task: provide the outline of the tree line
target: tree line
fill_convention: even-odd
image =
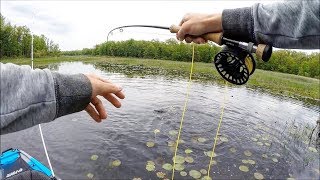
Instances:
[[[25,26],[21,26],[11,25],[11,23],[6,21],[5,17],[0,14],[0,35],[1,33],[0,40],[0,58],[11,57],[31,57],[31,41],[32,37],[31,32],[29,28]],[[53,41],[43,35],[34,35],[33,37],[34,53],[34,57],[54,56],[58,56],[60,53],[59,45],[54,43]]]
[[[94,48],[86,48],[82,50],[62,52],[65,55],[85,55],[106,56],[129,57],[167,60],[182,61],[190,61],[192,54],[192,46],[189,44],[179,42],[174,39],[170,39],[164,42],[154,40],[152,41],[138,41],[131,39],[131,40],[116,42],[111,41],[96,45]],[[307,53],[285,50],[279,50],[273,52],[272,56],[267,63],[257,60],[257,68],[261,69],[286,73],[316,78],[320,78],[320,66],[319,53],[305,54]],[[222,48],[213,44],[198,45],[195,49],[195,61],[208,63],[212,62],[214,57]]]

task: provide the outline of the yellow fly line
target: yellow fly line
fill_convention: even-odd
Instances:
[[[172,179],[173,180],[174,180],[174,178],[176,159],[177,153],[180,140],[180,137],[183,125],[184,118],[187,107],[188,102],[189,98],[190,90],[192,82],[192,78],[194,63],[195,46],[193,43],[192,52],[192,59],[190,72],[189,81],[188,81],[186,97],[183,110],[179,128],[178,135],[177,137],[175,150],[173,160]],[[210,160],[208,167],[208,174],[207,176],[210,180],[210,173],[211,165],[213,160],[213,156],[217,141],[217,139],[221,125],[222,119],[223,117],[225,104],[226,96],[224,96],[224,100],[222,104],[220,119],[216,133],[214,141],[214,146],[213,144],[212,152]],[[224,94],[226,94],[227,88],[227,81],[226,81]]]

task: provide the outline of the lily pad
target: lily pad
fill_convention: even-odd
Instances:
[[[286,179],[288,180],[295,180],[295,178],[290,177],[288,178]]]
[[[175,161],[174,161],[174,157],[172,158],[173,162],[174,162],[177,164],[181,164],[185,162],[185,158],[183,156],[177,155],[175,159]]]
[[[233,147],[229,149],[230,152],[235,153],[237,150]]]
[[[267,142],[263,144],[267,145],[265,146],[271,146],[271,144]]]
[[[185,158],[185,161],[188,163],[193,163],[194,161],[194,159],[193,158],[188,156],[188,157]]]
[[[273,155],[278,157],[282,156],[278,153],[274,153]]]
[[[211,165],[217,165],[217,161],[213,160],[212,161],[210,164]]]
[[[163,165],[162,168],[169,171],[173,169],[171,168],[173,168],[171,164],[166,163],[166,164]]]
[[[155,129],[154,132],[156,134],[160,132],[160,130],[159,129]]]
[[[162,172],[157,172],[156,174],[158,178],[164,178],[166,174]]]
[[[150,171],[154,171],[155,169],[155,165],[151,164],[147,164],[146,166],[146,170]]]
[[[240,170],[244,172],[248,172],[249,170],[249,168],[248,167],[244,165],[240,165],[239,168]]]
[[[183,171],[182,172],[181,170],[180,175],[184,177],[187,176],[187,172]]]
[[[264,176],[260,173],[257,172],[255,173],[254,174],[255,179],[259,180],[263,180],[264,178]]]
[[[150,148],[153,147],[154,147],[155,143],[153,142],[148,142],[147,141],[146,146]]]
[[[189,175],[194,178],[197,179],[199,179],[201,177],[201,173],[199,171],[195,170],[191,170],[190,172],[189,170]]]
[[[202,143],[206,141],[206,139],[201,137],[197,139],[200,143]]]
[[[308,150],[312,152],[317,153],[318,152],[316,148],[312,147],[308,147]]]
[[[253,160],[247,160],[248,163],[252,165],[256,164],[255,163],[255,161]]]
[[[212,151],[208,151],[206,152],[205,150],[204,154],[209,157],[216,157],[218,155],[216,153],[212,153]]]
[[[262,154],[263,159],[264,158],[268,158],[267,154]]]
[[[278,159],[276,158],[272,158],[272,161],[277,163],[278,161]]]
[[[247,150],[243,152],[245,153],[244,154],[249,157],[250,156],[253,154],[248,150]]]
[[[268,140],[268,136],[263,136],[262,139],[263,141],[267,141]]]
[[[112,165],[113,167],[117,167],[121,165],[121,161],[119,160],[114,160],[113,162],[112,160]]]
[[[143,180],[139,177],[135,177],[131,180]]]
[[[255,142],[259,141],[258,140],[257,138],[251,137],[251,140]]]
[[[92,155],[91,157],[91,161],[92,160],[94,161],[98,159],[98,155]]]
[[[169,141],[168,144],[169,147],[171,147],[175,146],[175,142],[171,141]]]
[[[175,164],[175,170],[180,171],[184,170],[185,168],[186,167],[182,164]]]
[[[242,163],[246,164],[249,163],[248,160],[242,160]]]
[[[202,169],[199,171],[203,174],[207,174],[207,170],[206,169]]]
[[[147,164],[154,165],[155,167],[155,163],[152,161],[147,161]]]
[[[172,136],[174,136],[178,134],[178,131],[175,130],[171,130],[170,132],[169,130],[169,134]]]
[[[205,176],[200,179],[202,180],[212,180],[212,178],[208,176]]]
[[[257,143],[259,146],[263,146],[263,143],[262,142],[258,142]]]
[[[88,173],[87,176],[90,180],[91,179],[95,176],[91,173]]]
[[[220,137],[220,141],[224,142],[228,142],[229,141],[227,137],[222,137],[224,136]]]
[[[189,154],[193,152],[191,149],[186,149],[185,152],[187,154]]]
[[[179,139],[179,144],[181,144],[185,143],[185,141],[181,139]]]

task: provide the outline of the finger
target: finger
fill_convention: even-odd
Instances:
[[[192,37],[187,35],[185,38],[185,40],[187,43],[191,43],[193,40],[193,38]]]
[[[206,40],[201,37],[197,37],[193,39],[193,42],[198,44],[202,44],[206,42]]]
[[[100,119],[105,119],[107,118],[107,114],[102,102],[101,101],[99,98],[95,97],[91,100],[91,102],[95,108],[98,112]]]
[[[122,88],[116,85],[111,83],[107,83],[102,81],[98,81],[97,90],[97,95],[103,95],[109,93],[117,93],[121,91],[122,89]]]
[[[189,29],[185,26],[181,26],[180,30],[177,32],[177,39],[181,41],[185,39],[185,35],[187,34],[187,29]]]
[[[116,97],[111,94],[108,94],[104,95],[105,100],[106,99],[112,104],[116,107],[119,108],[121,107],[121,103],[120,102]]]
[[[101,121],[100,117],[91,104],[89,104],[85,109],[86,112],[97,122],[101,122]]]
[[[121,91],[117,93],[114,94],[119,98],[122,99],[126,98],[125,97],[125,96],[123,92]]]
[[[180,20],[179,26],[182,26],[183,23],[190,19],[190,14],[189,13],[185,15],[184,16],[181,21]]]

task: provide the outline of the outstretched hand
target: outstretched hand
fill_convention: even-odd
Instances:
[[[185,40],[188,44],[189,43],[193,42],[199,44],[205,43],[208,41],[200,36],[207,33],[211,33],[213,32],[215,33],[222,32],[222,15],[220,14],[205,14],[191,13],[187,13],[182,19],[179,25],[181,27],[180,29],[176,35],[177,39],[181,41]],[[194,37],[197,36],[199,37]]]
[[[125,96],[123,92],[122,93],[122,88],[118,86],[107,80],[101,78],[96,75],[92,74],[88,75],[86,75],[90,81],[92,86],[92,95],[90,104],[85,108],[86,112],[97,122],[101,122],[102,120],[107,118],[107,112],[104,107],[102,101],[97,97],[98,95],[102,96],[112,104],[116,107],[119,108],[121,107],[121,102],[120,104],[119,98],[124,100]]]

